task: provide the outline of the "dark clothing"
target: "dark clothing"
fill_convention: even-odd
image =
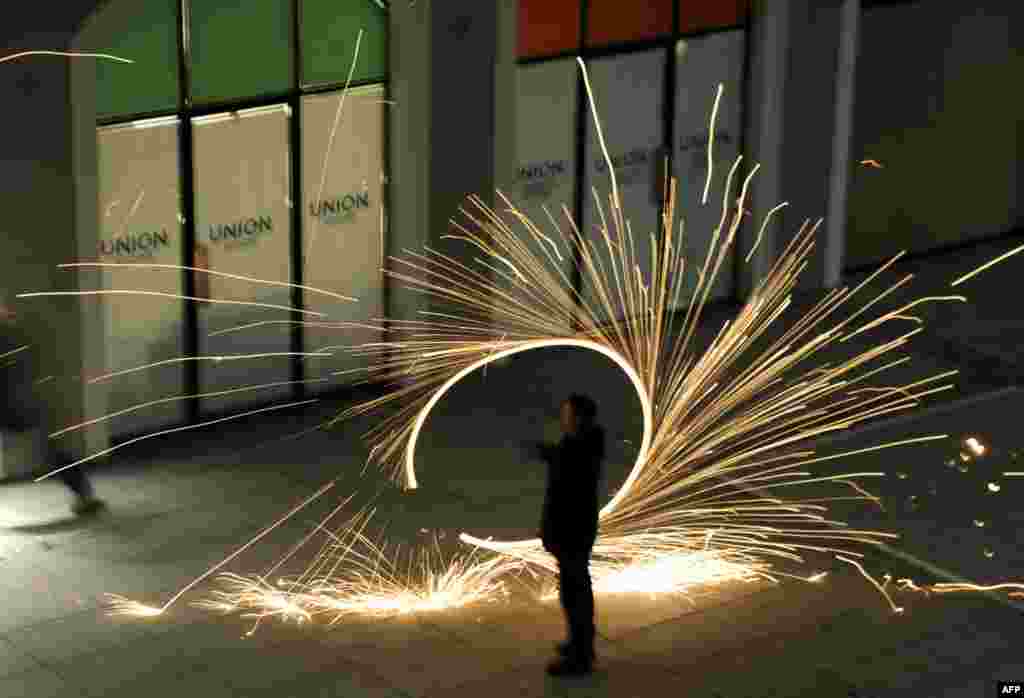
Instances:
[[[596,631],[594,621],[594,599],[589,569],[590,547],[583,551],[555,554],[559,567],[559,597],[566,617],[569,633],[568,657],[579,661],[587,661],[593,657]]]
[[[590,554],[596,538],[598,526],[598,488],[601,477],[604,454],[604,431],[597,425],[581,429],[577,435],[565,435],[557,445],[539,444],[538,453],[548,464],[547,484],[541,526],[541,538],[545,549],[556,558],[559,568],[559,596],[566,616],[569,633],[568,657],[576,661],[589,662],[594,653],[594,601],[589,568]]]
[[[48,425],[48,414],[36,384],[38,368],[37,348],[31,345],[30,338],[17,323],[2,322],[0,326],[0,355],[17,350],[26,346],[30,348],[8,355],[6,359],[0,360],[0,383],[4,387],[0,397],[0,429],[16,432],[23,432],[39,429],[44,430],[40,437],[45,440],[44,450],[47,470],[55,469],[73,462],[68,455],[57,449],[55,442],[48,438],[45,432]],[[81,465],[61,471],[55,475],[75,494],[82,499],[92,498],[94,494],[92,486]]]
[[[557,445],[539,444],[539,455],[548,463],[547,483],[541,525],[541,538],[546,550],[553,554],[557,551],[577,552],[591,549],[597,534],[598,504],[598,488],[601,477],[604,454],[604,431],[597,425],[581,429],[577,435],[565,435]]]
[[[54,476],[61,480],[74,494],[83,499],[90,499],[94,497],[94,490],[91,483],[81,465],[77,466],[60,471]],[[56,462],[55,467],[61,467],[73,461],[63,454],[59,453],[55,459]]]
[[[16,323],[0,322],[0,355],[6,355],[4,359],[0,359],[0,385],[4,386],[0,399],[0,428],[11,431],[22,432],[37,426],[42,420],[40,405],[34,383],[36,368],[36,349],[32,347],[28,337]]]

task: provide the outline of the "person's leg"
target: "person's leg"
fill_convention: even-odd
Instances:
[[[90,482],[80,465],[60,471],[57,475],[65,485],[81,499],[90,499],[94,498],[94,491]]]
[[[55,474],[76,496],[76,500],[72,507],[74,513],[81,515],[95,513],[104,508],[104,503],[96,497],[93,487],[82,465],[77,465],[60,471]],[[75,461],[69,455],[59,449],[51,448],[49,460],[53,469],[61,468]]]
[[[589,663],[594,658],[594,641],[595,637],[593,592],[589,570],[589,551],[581,551],[563,557],[564,562],[560,560],[560,573],[564,596],[563,604],[566,613],[570,634],[570,638],[567,656],[572,659]]]
[[[556,560],[558,564],[559,572],[558,582],[559,598],[566,621],[567,634],[568,638],[563,646],[570,646],[572,638],[572,630],[570,609],[571,598],[566,575],[566,571],[568,563],[564,555],[560,554],[556,554]]]

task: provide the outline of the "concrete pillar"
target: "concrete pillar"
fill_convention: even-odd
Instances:
[[[50,425],[64,426],[82,421],[84,410],[84,387],[81,378],[85,367],[81,343],[83,320],[79,310],[89,302],[73,297],[51,297],[12,299],[17,293],[58,290],[77,290],[76,273],[55,268],[58,263],[73,261],[78,255],[78,241],[74,215],[75,185],[73,175],[72,140],[73,124],[69,108],[69,58],[52,56],[31,56],[0,64],[0,89],[6,108],[0,114],[0,130],[4,135],[4,155],[0,162],[0,207],[4,211],[0,226],[0,289],[10,296],[31,341],[37,349],[33,379],[40,381],[37,392],[46,402]],[[36,49],[66,50],[70,36],[66,33],[27,33],[6,47],[5,53]],[[60,446],[73,455],[82,454],[86,447],[79,434],[61,439]]]
[[[387,255],[400,256],[404,249],[420,250],[429,239],[428,234],[431,211],[430,189],[431,125],[431,3],[400,0],[389,5],[389,63],[390,95],[395,104],[390,111],[389,134],[389,223],[387,239]],[[387,316],[396,319],[414,319],[423,305],[423,296],[396,288],[396,282],[386,279],[391,288],[388,299]],[[409,269],[385,259],[385,268],[407,274]]]
[[[451,231],[450,220],[461,220],[458,210],[470,193],[493,203],[494,175],[494,72],[497,6],[466,0],[437,3],[399,1],[390,3],[391,88],[394,101],[390,131],[390,190],[391,202],[389,254],[400,256],[404,248],[421,253],[424,243],[482,271],[486,270],[471,260],[478,255],[467,243],[440,239]],[[412,319],[425,306],[423,296],[392,287],[388,310],[394,318]],[[409,267],[390,265],[408,274]],[[439,306],[431,299],[430,308]]]
[[[761,167],[750,193],[750,208],[753,216],[748,225],[741,226],[738,235],[738,250],[750,250],[769,210],[785,199],[782,187],[782,142],[786,100],[785,92],[789,34],[788,19],[790,0],[780,0],[770,3],[755,3],[752,13],[748,47],[749,77],[746,98],[745,128],[746,132],[744,155],[748,168],[759,162]],[[741,300],[746,299],[765,276],[776,257],[776,241],[782,227],[781,218],[777,213],[766,229],[750,264],[740,264],[736,295]]]
[[[773,217],[752,264],[741,269],[739,288],[741,298],[746,298],[806,219],[825,218],[817,234],[810,261],[797,286],[804,291],[840,285],[846,221],[846,198],[848,177],[859,1],[851,0],[764,0],[756,3],[752,14],[747,151],[749,162],[762,164],[753,186],[753,220],[745,228],[740,249],[749,249],[768,211],[783,200],[790,203]]]
[[[79,259],[95,259],[101,236],[99,223],[96,95],[96,62],[90,58],[70,62],[70,113],[71,157],[75,180],[74,195],[74,214],[75,248]],[[79,306],[79,316],[81,320],[80,347],[83,363],[94,374],[105,365],[106,320],[100,304],[96,302],[81,302]],[[109,406],[106,383],[87,388],[83,396],[84,413],[92,418],[106,414]],[[84,435],[86,449],[91,454],[109,447],[110,431],[107,422],[89,426]],[[98,269],[82,268],[74,274],[80,289],[97,289],[102,287],[102,275]],[[78,36],[71,41],[70,50],[80,50],[77,44]]]
[[[859,49],[861,2],[857,0],[843,0],[840,10],[837,73],[835,88],[835,125],[832,154],[832,167],[828,205],[827,236],[828,242],[824,265],[824,286],[831,288],[841,285],[845,253],[845,243],[848,227],[847,204],[851,171],[856,161],[852,152],[854,124],[854,110],[856,79],[856,62]]]

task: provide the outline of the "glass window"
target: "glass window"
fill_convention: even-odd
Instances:
[[[335,294],[358,299],[355,303],[308,291],[304,292],[306,308],[323,313],[333,321],[366,322],[383,316],[382,275],[385,214],[384,202],[386,93],[383,85],[349,89],[342,106],[343,113],[335,126],[342,92],[304,97],[302,104],[304,233],[304,285]],[[310,383],[311,392],[355,381],[361,375],[333,373],[366,366],[366,357],[354,357],[345,348],[381,339],[380,333],[364,329],[317,327],[315,321],[305,329],[305,352],[330,351],[335,355],[329,359],[311,358],[307,363],[307,378],[330,378],[330,383]]]
[[[525,58],[552,55],[577,50],[580,44],[580,0],[519,0],[518,22],[517,31],[518,57]]]
[[[1022,196],[1024,132],[1024,96],[1019,88],[999,92],[997,107],[978,112],[979,105],[989,103],[994,85],[1018,85],[1024,70],[1024,54],[1016,26],[977,4],[918,3],[872,7],[861,14],[859,44],[878,48],[860,52],[857,59],[844,265],[849,269],[883,262],[905,249],[910,255],[1011,231],[1024,223]],[[913,34],[915,48],[908,52],[892,41]],[[875,159],[880,168],[863,162]]]
[[[659,235],[658,217],[660,200],[658,169],[664,168],[663,149],[663,119],[665,50],[657,50],[627,54],[592,61],[588,66],[592,88],[607,147],[614,166],[624,215],[630,225],[634,251],[630,256],[643,272],[645,285],[650,283],[650,234]],[[591,190],[596,188],[612,240],[616,239],[609,213],[609,199],[612,189],[606,163],[597,138],[588,102],[587,134],[584,202],[582,216],[585,236],[596,249],[595,267],[604,266],[607,286],[617,317],[623,317],[603,235],[598,231],[601,220]],[[603,321],[611,321],[593,289],[584,280],[584,297]]]
[[[147,2],[107,2],[87,21],[79,35],[76,50],[111,54],[133,60],[131,64],[106,60],[96,60],[96,112],[99,117],[113,117],[176,109],[178,102],[177,0],[151,0]]]
[[[97,143],[100,238],[96,256],[101,263],[181,265],[181,241],[179,180],[178,119],[168,118],[98,129]],[[182,356],[184,349],[182,334],[183,301],[152,296],[110,295],[100,297],[103,303],[105,363],[103,375]],[[180,362],[133,372],[98,382],[92,386],[107,393],[110,413],[154,400],[183,394],[183,374]],[[100,269],[101,288],[146,290],[178,295],[182,293],[181,270],[125,267]],[[133,434],[181,421],[184,417],[184,401],[175,401],[120,416],[112,423],[111,430],[114,435]]]
[[[355,50],[359,29],[364,30],[352,79],[354,83],[386,79],[388,60],[388,16],[381,0],[301,0],[302,59],[302,79],[305,86],[335,82],[344,83],[348,76]]]
[[[619,0],[588,0],[587,25],[586,29],[588,46],[600,46],[620,42],[655,39],[672,33],[673,13],[672,0],[649,0],[643,5],[642,10],[632,3],[626,3]]]
[[[289,114],[287,105],[268,107],[194,118],[196,266],[274,283],[260,282],[197,274],[197,295],[213,299],[291,306],[291,288],[275,284],[290,283],[291,236]],[[289,321],[293,319],[289,311],[244,305],[206,303],[199,305],[199,354],[204,357],[291,352]],[[279,356],[222,361],[200,360],[199,368],[201,393],[292,380],[292,358]],[[291,386],[280,386],[202,399],[202,410],[213,412],[291,395]]]
[[[563,211],[564,205],[574,217],[576,182],[576,112],[578,68],[573,58],[519,67],[517,71],[516,136],[516,168],[514,189],[505,193],[558,248],[557,254],[551,249],[551,245],[538,241],[518,223],[508,218],[519,238],[555,273],[554,268],[548,266],[551,255],[556,262],[562,256],[561,268],[571,283],[573,266],[573,248],[569,240],[570,228]],[[546,207],[564,233],[555,228],[545,212]],[[499,200],[499,209],[504,207]]]
[[[745,31],[736,30],[678,41],[676,47],[677,73],[674,132],[676,152],[673,161],[673,173],[677,180],[675,219],[685,218],[685,231],[682,244],[686,260],[686,268],[679,306],[686,308],[697,285],[697,270],[703,268],[714,231],[721,219],[722,202],[728,173],[739,153],[742,125],[742,79],[745,45]],[[708,299],[732,297],[733,289],[733,266],[737,251],[735,246],[722,263]],[[707,153],[710,118],[719,82],[724,85],[715,124],[712,177],[707,205],[701,205],[707,174]],[[734,203],[739,194],[745,167],[733,179],[730,197],[730,218],[735,209]],[[719,240],[723,240],[732,218],[727,219]],[[709,274],[717,254],[717,250],[713,255]],[[741,253],[745,259],[748,249]]]
[[[684,34],[745,24],[747,11],[746,0],[678,0],[679,4],[680,24],[680,31]]]
[[[227,3],[222,0],[191,0],[191,27],[192,97],[198,102],[226,100],[283,92],[293,87],[292,4],[289,0],[251,0]]]

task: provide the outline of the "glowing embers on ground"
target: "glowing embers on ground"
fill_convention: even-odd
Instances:
[[[530,561],[477,548],[444,553],[435,535],[433,546],[402,550],[378,545],[365,533],[373,513],[362,510],[334,531],[326,531],[323,522],[302,543],[260,576],[222,574],[217,579],[220,588],[210,591],[207,597],[191,603],[197,608],[261,620],[270,618],[301,623],[320,620],[333,624],[350,617],[381,618],[436,612],[508,601],[513,582],[542,601],[557,597],[554,559],[547,555]],[[731,582],[775,581],[781,575],[755,555],[738,546],[713,547],[711,535],[705,536],[703,544],[690,546],[693,536],[681,530],[674,538],[661,533],[654,542],[645,534],[600,543],[591,564],[595,594],[684,594],[698,587],[718,586]],[[297,577],[277,576],[278,569],[318,532],[328,537],[311,564]],[[109,594],[108,610],[111,615],[145,618],[161,616],[170,604],[159,608]]]
[[[194,603],[197,607],[225,612],[241,611],[251,617],[277,616],[302,622],[323,616],[333,623],[352,615],[385,617],[444,610],[498,600],[508,595],[507,576],[522,571],[522,563],[502,556],[486,555],[476,549],[445,553],[435,537],[432,547],[407,549],[404,556],[398,546],[393,549],[375,544],[365,531],[374,512],[363,510],[333,532],[317,526],[328,538],[310,566],[298,576],[279,578],[271,582],[269,573],[254,578],[230,574],[219,577],[223,589],[212,592],[212,598]],[[297,549],[273,566],[275,572]]]
[[[623,546],[620,550],[606,544],[600,546],[590,565],[594,595],[615,594],[644,594],[648,595],[679,594],[685,595],[696,588],[705,588],[735,582],[775,581],[771,565],[756,556],[739,549],[712,547],[710,533],[703,547],[690,548],[682,545],[667,545],[660,551],[657,545],[637,541]],[[557,598],[558,590],[554,578],[548,578],[540,594],[540,599],[549,600]],[[632,557],[623,557],[620,551],[633,548]]]

